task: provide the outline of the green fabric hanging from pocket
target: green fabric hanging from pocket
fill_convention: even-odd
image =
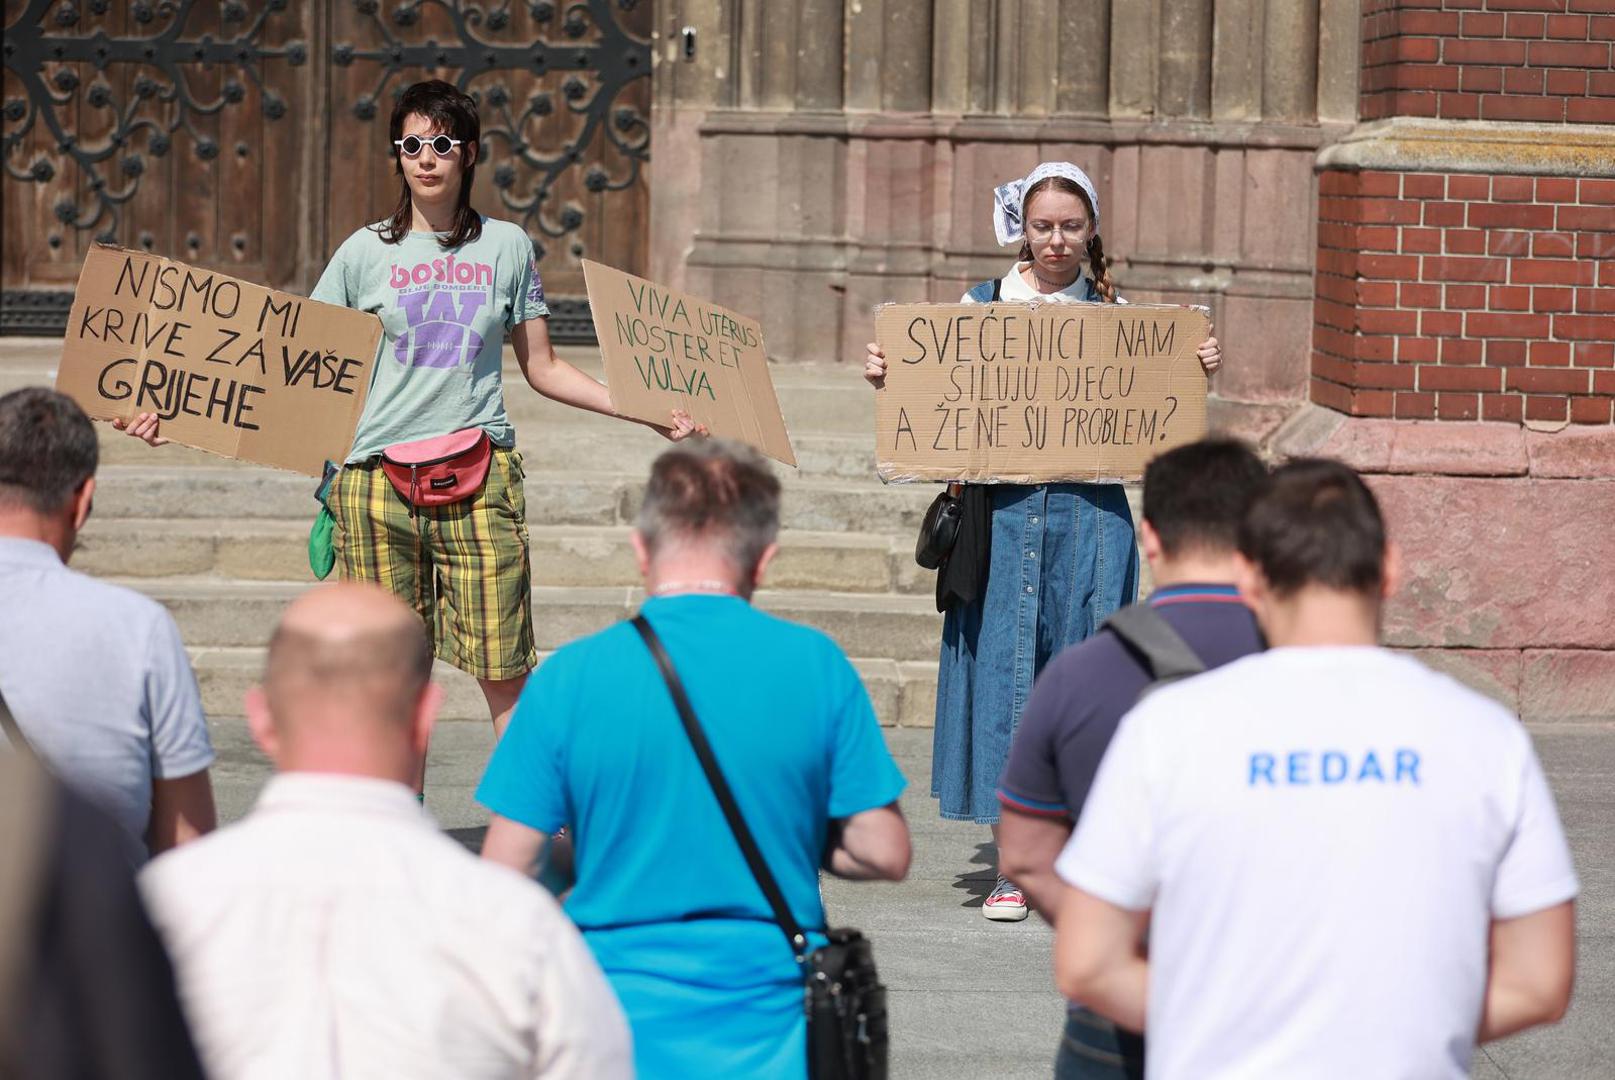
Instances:
[[[319,511],[311,529],[308,542],[308,557],[311,570],[317,579],[324,580],[334,568],[336,558],[333,540],[335,521],[328,508],[322,506]]]
[[[334,535],[335,521],[328,507],[327,500],[331,484],[338,473],[338,466],[327,460],[315,497],[321,506],[311,528],[308,543],[308,557],[311,570],[317,579],[322,580],[328,577],[335,565]]]

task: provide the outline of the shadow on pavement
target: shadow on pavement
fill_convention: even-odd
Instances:
[[[446,835],[458,842],[472,854],[480,854],[484,838],[487,831],[487,826],[453,828],[445,830]]]
[[[961,903],[961,907],[981,907],[994,888],[997,876],[997,856],[996,847],[990,840],[977,845],[976,851],[970,860],[971,865],[984,866],[984,870],[962,872],[953,883],[953,888],[968,892],[967,898]]]

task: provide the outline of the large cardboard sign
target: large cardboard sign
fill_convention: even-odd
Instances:
[[[1108,482],[1137,480],[1149,460],[1163,451],[1202,437],[1206,429],[1206,378],[1194,350],[1210,333],[1204,309],[1159,305],[997,303],[989,305],[883,305],[876,312],[876,337],[889,362],[885,387],[877,393],[876,430],[878,472],[883,481],[954,480],[991,483]]]
[[[160,416],[162,435],[177,442],[223,455],[318,476],[326,459],[340,463],[349,452],[370,382],[382,325],[374,315],[321,303],[150,254],[97,245],[84,262],[69,320],[56,386],[97,419],[130,418],[145,412]]]
[[[766,352],[759,323],[703,299],[675,291],[599,263],[583,260],[587,291],[614,409],[624,415],[666,425],[671,409],[682,408],[716,435],[746,442],[774,459],[795,466],[796,461],[768,370]]]

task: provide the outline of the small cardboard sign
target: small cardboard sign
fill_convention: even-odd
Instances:
[[[319,476],[327,459],[340,463],[349,452],[368,390],[382,327],[376,316],[288,294],[148,253],[96,245],[85,258],[69,319],[56,385],[96,419],[129,419],[143,412],[159,415],[161,435],[176,442],[230,457]]]
[[[714,435],[742,441],[783,463],[796,466],[796,460],[771,379],[760,326],[756,321],[699,298],[681,293],[593,261],[583,260],[586,286],[613,407],[623,415],[666,425],[671,409],[682,408]]]
[[[889,362],[885,387],[876,394],[877,471],[883,481],[952,480],[988,483],[1115,482],[1138,480],[1147,462],[1164,451],[1204,436],[1206,429],[1206,379],[1195,349],[1209,334],[1209,319],[1203,309],[1162,305],[997,303],[988,305],[883,305],[876,311],[876,337]]]

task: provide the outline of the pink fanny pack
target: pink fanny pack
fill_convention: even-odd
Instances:
[[[479,428],[470,428],[434,438],[392,445],[384,450],[381,459],[382,469],[396,490],[414,506],[427,507],[446,505],[472,497],[484,484],[490,464],[492,445],[485,431]]]

